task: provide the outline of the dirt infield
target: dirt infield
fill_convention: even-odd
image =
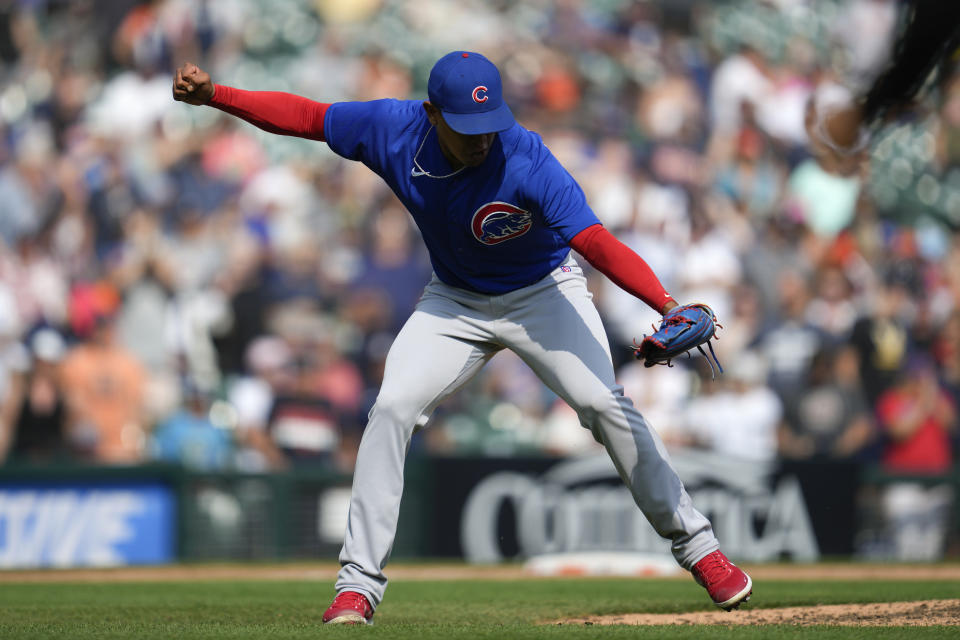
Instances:
[[[932,626],[937,625],[960,626],[960,599],[905,602],[833,605],[746,610],[733,612],[715,611],[680,614],[635,614],[608,616],[595,616],[560,621],[556,624],[571,625],[722,625],[727,626],[781,624],[800,626],[827,625],[852,626]]]
[[[209,564],[87,569],[0,570],[0,583],[31,582],[128,582],[222,580],[278,580],[333,581],[340,566],[334,563],[303,562],[278,564]],[[834,564],[744,566],[755,581],[770,580],[960,580],[960,564],[922,565],[893,564],[879,565],[838,563]],[[551,579],[529,575],[520,565],[475,566],[447,563],[433,563],[411,564],[399,562],[390,566],[389,573],[391,580],[496,580]],[[674,579],[689,579],[689,575],[681,574]]]

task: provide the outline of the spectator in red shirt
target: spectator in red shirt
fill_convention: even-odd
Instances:
[[[880,396],[877,405],[877,416],[883,431],[888,440],[883,456],[885,467],[891,472],[936,474],[948,471],[953,463],[950,434],[956,427],[956,408],[952,400],[937,379],[933,364],[927,357],[914,357],[909,363],[904,374],[893,387]]]

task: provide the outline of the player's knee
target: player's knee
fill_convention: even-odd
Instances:
[[[407,397],[391,394],[381,393],[377,398],[376,402],[370,413],[371,422],[375,416],[386,421],[391,424],[404,425],[412,429],[420,416],[422,407],[412,401]]]
[[[599,417],[610,411],[615,409],[617,404],[613,395],[607,388],[603,390],[583,395],[582,397],[573,399],[578,404],[574,408],[577,413],[581,423],[589,428],[596,424]]]

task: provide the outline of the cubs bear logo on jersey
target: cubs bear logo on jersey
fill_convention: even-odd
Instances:
[[[532,227],[532,217],[529,212],[506,202],[495,201],[482,206],[474,213],[471,223],[472,231],[475,238],[484,244],[491,245],[515,238],[524,234]]]

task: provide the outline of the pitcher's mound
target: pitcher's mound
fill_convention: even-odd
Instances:
[[[867,626],[928,626],[939,625],[960,626],[960,599],[857,604],[827,605],[773,609],[750,609],[727,612],[721,611],[695,612],[680,614],[630,614],[576,618],[561,621],[557,624],[602,625],[620,624],[629,625],[751,625],[780,624],[804,626],[820,625]]]

